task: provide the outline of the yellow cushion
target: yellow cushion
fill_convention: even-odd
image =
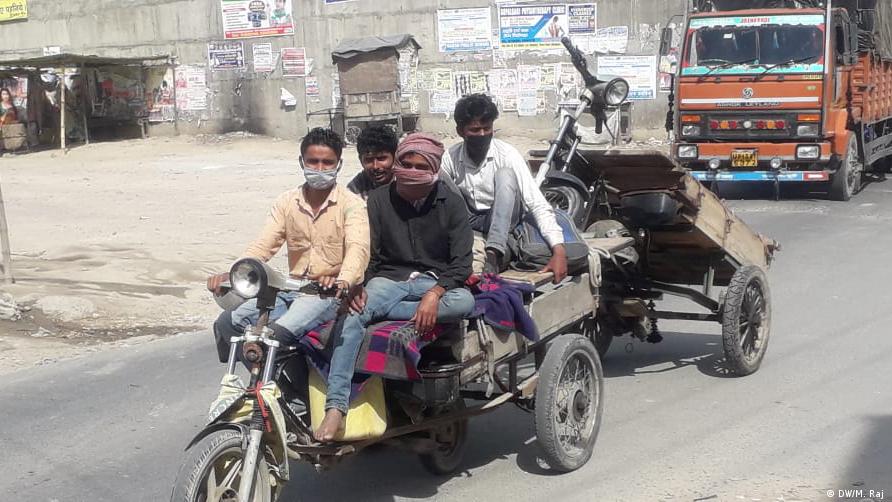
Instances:
[[[360,394],[350,405],[346,419],[345,429],[334,437],[336,441],[355,441],[380,437],[386,431],[387,421],[386,404],[384,396],[383,380],[379,377],[372,377],[364,385]],[[312,429],[316,430],[321,424],[324,418],[327,387],[322,378],[314,368],[309,370],[309,400]]]

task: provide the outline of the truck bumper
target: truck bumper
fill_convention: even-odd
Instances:
[[[829,180],[836,167],[835,158],[830,141],[822,143],[681,143],[675,146],[673,150],[676,160],[691,171],[692,176],[699,180],[742,181],[824,182]],[[741,151],[754,151],[757,159],[756,166],[744,167],[732,166],[732,153]],[[819,155],[815,158],[803,158],[797,155],[798,148],[804,145],[819,147]],[[681,145],[697,145],[697,158],[682,158],[677,155]]]
[[[741,181],[772,182],[776,181],[783,182],[825,182],[830,180],[831,173],[827,171],[786,171],[782,170],[774,171],[735,171],[710,170],[706,171],[690,171],[690,175],[700,181]]]

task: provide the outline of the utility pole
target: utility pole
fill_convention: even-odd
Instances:
[[[14,283],[15,281],[12,275],[11,264],[11,255],[7,221],[5,209],[5,202],[2,193],[2,189],[0,189],[0,250],[2,250],[2,278],[4,283]]]

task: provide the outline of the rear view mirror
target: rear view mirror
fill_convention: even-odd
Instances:
[[[660,42],[659,53],[662,57],[668,55],[672,45],[673,35],[673,28],[667,27],[662,29]]]

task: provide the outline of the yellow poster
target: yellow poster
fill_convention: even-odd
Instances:
[[[0,22],[27,18],[27,0],[0,0]]]

